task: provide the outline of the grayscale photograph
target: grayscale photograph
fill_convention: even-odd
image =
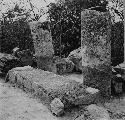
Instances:
[[[124,19],[124,0],[0,0],[0,120],[125,120],[125,59]]]

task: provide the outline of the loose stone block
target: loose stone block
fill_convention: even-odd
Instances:
[[[74,50],[70,52],[69,56],[68,54],[68,59],[72,61],[73,62],[75,66],[77,71],[82,71],[82,51],[81,47],[79,48]]]
[[[51,103],[50,105],[52,113],[58,116],[64,113],[64,105],[59,98],[54,98],[54,99]]]
[[[75,66],[73,62],[67,58],[63,58],[61,59],[55,63],[56,65],[56,72],[59,74],[71,73],[73,71],[74,67]]]

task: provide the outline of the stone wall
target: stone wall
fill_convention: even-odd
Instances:
[[[82,59],[83,75],[83,79],[84,79],[83,83],[89,86],[94,86],[92,87],[100,89],[103,93],[110,92],[111,74],[111,43],[110,39],[111,35],[111,24],[110,15],[108,12],[102,13],[97,11],[91,10],[83,10],[81,14],[81,44],[83,49],[82,54]]]
[[[52,58],[54,54],[54,50],[52,42],[52,38],[51,33],[47,30],[43,30],[42,26],[41,28],[42,24],[43,23],[35,21],[31,23],[30,24],[31,32],[33,39],[34,47],[35,51],[35,55],[37,58],[37,67],[41,69],[46,70],[52,71],[52,67],[51,66],[52,62]]]

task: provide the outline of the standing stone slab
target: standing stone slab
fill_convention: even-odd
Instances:
[[[88,86],[91,86],[97,88],[103,92],[104,94],[108,92],[108,93],[110,92],[111,78],[111,46],[110,42],[111,30],[111,24],[110,15],[108,12],[102,13],[97,11],[91,10],[83,10],[81,14],[81,36],[82,52],[82,59],[83,75],[84,81],[82,82]]]
[[[37,59],[37,67],[44,70],[52,71],[52,59],[54,54],[54,50],[52,42],[52,38],[51,33],[47,30],[43,30],[42,26],[41,28],[42,24],[43,23],[35,21],[31,23],[30,24],[31,32],[33,39],[34,47],[35,51],[35,55]]]

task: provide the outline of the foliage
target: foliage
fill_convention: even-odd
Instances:
[[[29,27],[27,23],[25,21],[21,20],[17,21],[12,22],[14,23],[9,23],[6,21],[7,22],[2,25],[2,36],[1,40],[2,52],[5,52],[10,53],[14,47],[18,46],[19,48],[23,50],[24,49],[31,49],[32,51],[33,47],[32,40]]]
[[[112,60],[112,65],[115,66],[119,64],[124,62],[124,23],[122,22],[118,22],[112,25],[111,40],[111,47],[112,45],[111,50],[111,56],[112,54],[111,58],[112,56],[111,62]]]
[[[60,1],[55,4],[56,3],[51,3],[49,6],[49,15],[51,23],[51,27],[54,44],[55,50],[55,54],[61,56],[61,57],[65,57],[68,56],[69,53],[75,49],[77,49],[80,45],[81,47],[81,10],[87,8],[95,9],[100,11],[104,11],[106,10],[106,6],[107,2],[104,0],[87,0],[89,1],[83,0],[78,0],[68,1],[62,2],[62,0],[60,0]],[[97,6],[101,6],[103,7],[98,7]],[[97,7],[96,9],[93,7]]]
[[[110,12],[112,17],[110,18],[112,18],[112,22],[111,37],[111,55],[112,55],[111,57],[112,65],[115,66],[119,64],[124,62],[124,9],[123,0],[110,0],[108,1],[112,3],[110,4],[108,4],[107,8]]]
[[[120,21],[124,21],[124,9],[123,0],[109,0],[109,3],[112,3],[107,5],[107,9],[110,11],[112,18],[113,22],[115,22],[115,17],[117,16],[122,20]]]
[[[33,21],[38,21],[41,17],[41,16],[45,14],[46,11],[45,11],[43,7],[39,8],[36,6],[35,5],[32,0],[21,0],[16,2],[10,1],[6,2],[6,0],[1,0],[3,1],[0,1],[1,8],[0,9],[0,13],[2,16],[1,21],[2,19],[2,37],[0,38],[2,45],[1,44],[2,50],[1,52],[5,52],[10,53],[14,47],[18,46],[21,49],[27,49],[27,48],[32,50],[33,51],[32,37],[30,32],[30,28],[29,27],[28,22]],[[6,11],[3,11],[2,8],[6,7]]]
[[[18,46],[19,47],[22,49],[28,49],[28,48],[32,50],[33,50],[32,37],[31,39],[30,29],[28,25],[27,19],[28,15],[29,14],[23,11],[25,10],[18,8],[20,7],[16,4],[14,8],[13,9],[9,9],[6,13],[3,14],[2,28],[1,46],[1,52],[3,52],[10,53],[14,47]],[[24,15],[26,16],[23,16]]]

